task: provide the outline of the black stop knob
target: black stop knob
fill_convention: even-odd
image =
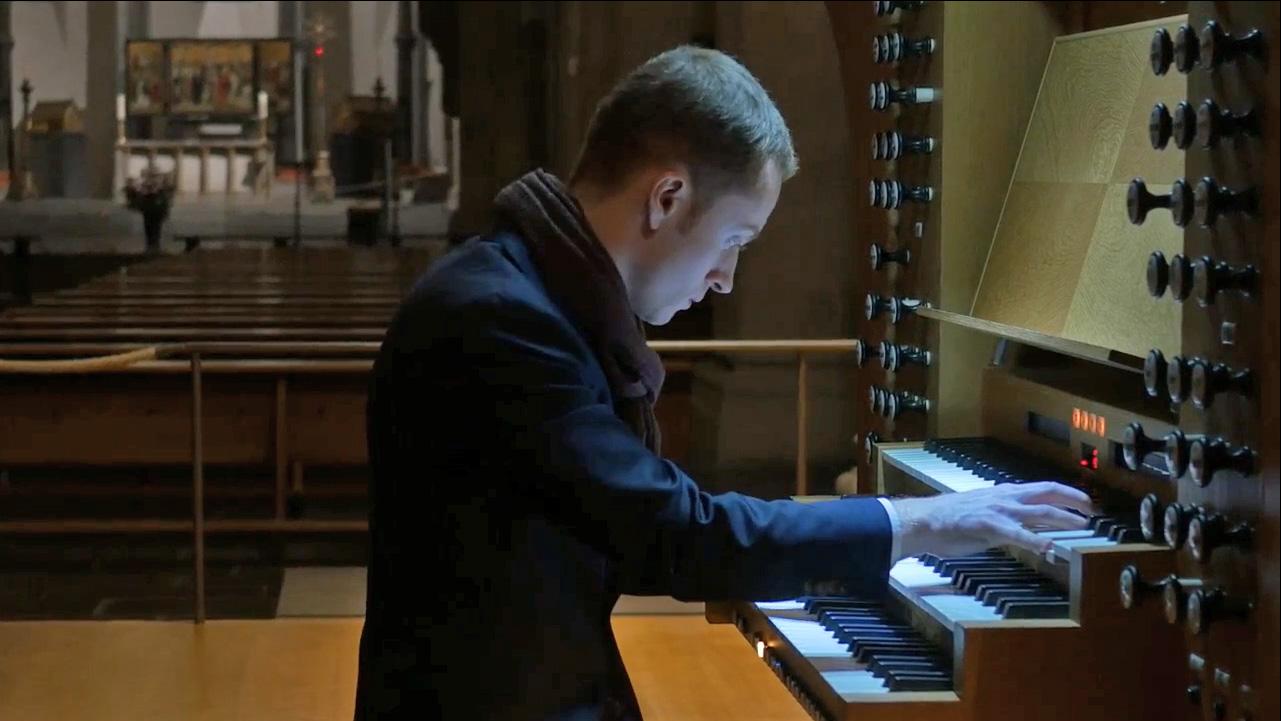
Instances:
[[[1149,55],[1152,70],[1155,75],[1162,76],[1166,74],[1173,61],[1173,42],[1168,31],[1164,28],[1157,28],[1150,42]]]
[[[1185,150],[1191,147],[1196,137],[1197,119],[1197,112],[1189,103],[1181,101],[1177,105],[1174,112],[1171,125],[1171,133],[1177,148]]]
[[[1166,446],[1167,467],[1169,472],[1169,481],[1176,482],[1188,471],[1190,452],[1190,441],[1201,437],[1199,436],[1188,437],[1181,430],[1176,428],[1168,433],[1165,438]]]
[[[916,299],[895,297],[890,299],[890,318],[892,324],[897,324],[908,316],[913,315],[922,307],[929,307],[924,301]]]
[[[1245,523],[1230,524],[1223,515],[1209,512],[1202,508],[1189,522],[1187,541],[1188,548],[1195,561],[1206,562],[1217,548],[1223,547],[1250,548],[1253,542],[1253,532],[1251,527]]]
[[[1138,470],[1147,454],[1165,450],[1164,439],[1154,439],[1145,434],[1140,423],[1132,422],[1123,429],[1123,454],[1126,465],[1131,470]]]
[[[1144,383],[1147,394],[1151,397],[1159,397],[1164,386],[1164,381],[1167,370],[1167,363],[1161,349],[1151,349],[1145,359],[1144,370]]]
[[[936,143],[932,137],[924,136],[904,136],[900,131],[893,130],[876,133],[873,137],[872,148],[872,158],[880,160],[893,160],[908,154],[928,154],[934,151]]]
[[[1121,604],[1124,609],[1130,610],[1139,606],[1145,596],[1161,592],[1169,581],[1168,577],[1155,582],[1144,580],[1136,566],[1129,564],[1122,569],[1119,579],[1119,588]]]
[[[1199,55],[1208,69],[1216,68],[1221,65],[1245,57],[1250,57],[1260,61],[1264,61],[1264,39],[1260,30],[1254,29],[1238,37],[1234,37],[1224,30],[1220,24],[1213,20],[1208,20],[1201,33]]]
[[[865,315],[868,320],[873,320],[890,307],[890,298],[884,298],[873,293],[868,293],[865,300]]]
[[[1177,254],[1171,259],[1170,272],[1170,288],[1171,296],[1180,303],[1184,302],[1191,294],[1194,284],[1193,265],[1189,258],[1181,254]]]
[[[1220,588],[1208,589],[1203,587],[1191,590],[1187,595],[1186,610],[1187,631],[1195,635],[1201,634],[1213,624],[1225,620],[1247,620],[1253,609],[1253,603],[1242,598],[1230,597]]]
[[[1199,360],[1192,364],[1191,377],[1191,397],[1195,406],[1202,409],[1210,407],[1218,393],[1233,392],[1246,396],[1252,395],[1253,385],[1253,375],[1250,369],[1236,370],[1224,364]]]
[[[1185,504],[1173,503],[1165,508],[1163,520],[1163,533],[1166,543],[1172,547],[1177,549],[1182,547],[1186,541],[1188,526],[1196,511],[1195,507]]]
[[[1235,191],[1222,187],[1213,178],[1205,177],[1198,182],[1194,194],[1194,201],[1197,219],[1202,227],[1211,227],[1223,215],[1230,212],[1244,213],[1252,215],[1257,211],[1258,202],[1257,193],[1254,188]]]
[[[1172,402],[1181,403],[1187,400],[1190,391],[1191,373],[1191,362],[1177,355],[1170,358],[1167,367],[1166,379],[1167,385],[1167,393]]]
[[[884,410],[886,403],[886,399],[889,393],[886,389],[880,386],[869,386],[869,407],[872,412],[879,415],[884,415]]]
[[[927,186],[915,186],[905,185],[898,180],[874,179],[870,181],[869,192],[869,198],[873,207],[879,207],[885,209],[896,209],[901,207],[902,203],[909,200],[921,203],[933,201],[934,195],[933,187]]]
[[[891,33],[874,36],[872,43],[873,59],[875,63],[882,64],[898,62],[911,57],[917,57],[931,54],[935,51],[936,43],[933,38],[923,38],[914,40],[906,38],[902,33],[896,31]]]
[[[1150,142],[1153,149],[1165,149],[1172,135],[1172,117],[1165,104],[1158,102],[1154,106],[1149,118],[1148,126]]]
[[[869,105],[872,110],[883,111],[888,110],[892,104],[925,104],[933,102],[935,98],[935,92],[933,88],[925,87],[916,87],[898,88],[885,81],[873,81],[869,87]]]
[[[1190,442],[1188,458],[1188,470],[1190,478],[1200,487],[1207,487],[1216,473],[1225,470],[1235,471],[1244,476],[1252,475],[1254,471],[1254,452],[1247,447],[1236,448],[1219,438],[1209,439],[1199,438]]]
[[[1181,25],[1177,31],[1174,43],[1174,58],[1177,69],[1184,74],[1191,72],[1199,61],[1200,44],[1195,31],[1189,25]]]
[[[882,341],[880,354],[882,365],[885,370],[893,372],[898,370],[905,364],[915,364],[925,367],[931,366],[932,360],[932,353],[928,350],[914,346],[895,344],[888,341]]]
[[[1258,136],[1260,132],[1259,115],[1252,109],[1242,114],[1236,114],[1225,108],[1221,108],[1213,99],[1207,99],[1197,109],[1196,134],[1199,143],[1206,148],[1215,147],[1221,139],[1230,137],[1234,139],[1246,136]]]
[[[872,462],[876,445],[880,442],[880,436],[872,430],[864,434],[863,443],[864,451],[866,456],[866,460],[869,464]]]
[[[883,345],[872,345],[867,343],[861,339],[854,340],[854,354],[857,367],[863,367],[869,359],[881,357]]]
[[[1191,591],[1200,589],[1203,584],[1199,579],[1191,578],[1181,578],[1172,574],[1167,577],[1162,591],[1163,597],[1164,614],[1168,623],[1172,625],[1177,624],[1184,620],[1187,596]]]
[[[888,250],[878,243],[870,243],[869,250],[869,257],[873,270],[879,270],[888,264],[892,263],[909,264],[911,259],[910,249],[902,248],[895,250]]]
[[[1145,540],[1155,543],[1161,542],[1164,538],[1164,511],[1159,498],[1155,493],[1147,493],[1140,502],[1139,521],[1140,529]]]
[[[1173,182],[1170,194],[1155,195],[1148,191],[1145,181],[1141,178],[1136,178],[1131,181],[1127,195],[1127,210],[1130,221],[1137,226],[1144,222],[1149,211],[1158,208],[1170,209],[1175,224],[1182,228],[1191,220],[1193,208],[1193,195],[1190,189],[1181,178]]]
[[[874,9],[876,16],[882,17],[891,15],[898,10],[909,11],[914,11],[918,10],[925,4],[923,0],[909,1],[883,0],[877,0],[874,3]]]
[[[910,412],[923,413],[928,413],[930,406],[929,399],[904,391],[904,392],[887,394],[883,411],[883,415],[890,419],[897,419],[901,414]]]
[[[1204,307],[1212,305],[1220,292],[1231,290],[1250,296],[1256,292],[1258,273],[1253,265],[1235,266],[1223,261],[1216,261],[1206,255],[1192,263],[1193,285],[1198,289],[1197,296],[1199,304]]]
[[[1169,266],[1162,251],[1155,251],[1150,254],[1146,272],[1146,281],[1150,296],[1158,298],[1165,294],[1169,279]]]

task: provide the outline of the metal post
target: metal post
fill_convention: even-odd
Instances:
[[[199,352],[193,352],[191,356],[192,389],[193,393],[192,431],[193,485],[193,518],[195,606],[195,624],[203,624],[206,617],[205,595],[204,496],[202,418],[202,383],[201,360]]]
[[[797,490],[797,496],[806,496],[808,491],[807,472],[807,428],[808,424],[807,391],[808,360],[806,354],[802,352],[798,356],[797,379],[797,458],[796,462]]]

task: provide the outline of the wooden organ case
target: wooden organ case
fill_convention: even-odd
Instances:
[[[868,252],[859,274],[865,317],[856,330],[859,385],[867,394],[857,409],[860,492],[893,495],[946,494],[999,483],[1052,479],[1088,490],[1102,511],[1083,532],[1049,533],[1054,547],[1044,557],[1005,547],[962,559],[912,558],[896,563],[885,599],[810,597],[770,603],[737,602],[708,620],[731,621],[815,719],[1274,719],[1278,717],[1278,78],[1278,3],[1256,2],[827,2],[840,57],[862,213],[851,239]]]

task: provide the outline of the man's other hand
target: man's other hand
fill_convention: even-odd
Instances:
[[[1049,549],[1051,541],[1031,531],[1028,527],[1046,530],[1072,530],[1085,528],[1089,516],[1096,514],[1089,497],[1082,491],[1054,482],[1036,482],[1021,484],[1002,484],[991,488],[925,497],[891,499],[901,523],[901,553],[904,558],[927,553],[948,557],[972,554],[997,545],[1011,545],[1042,553]],[[1075,509],[1085,516],[1070,512],[1064,508]]]

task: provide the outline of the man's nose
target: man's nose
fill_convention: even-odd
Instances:
[[[708,277],[711,290],[718,293],[729,294],[732,290],[738,255],[737,248],[729,253],[721,265],[710,273]]]

